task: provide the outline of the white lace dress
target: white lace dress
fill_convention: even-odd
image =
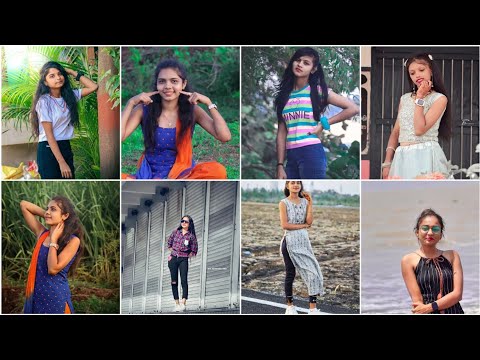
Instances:
[[[424,134],[420,136],[416,136],[414,130],[413,118],[416,105],[411,92],[401,96],[400,109],[398,116],[400,123],[400,129],[399,142],[410,142],[415,144],[397,147],[390,169],[389,178],[398,179],[433,178],[448,178],[448,165],[446,157],[438,142],[438,130],[443,112],[433,126]],[[444,95],[440,93],[433,92],[425,97],[424,114],[429,110],[433,103]]]
[[[307,286],[309,295],[321,295],[324,293],[323,284],[323,276],[318,262],[314,255],[312,247],[306,229],[300,229],[298,230],[286,230],[284,239],[288,253],[297,271]],[[288,223],[295,224],[304,224],[306,219],[306,213],[308,201],[304,198],[301,198],[301,202],[298,206],[286,198],[282,200],[286,206]]]

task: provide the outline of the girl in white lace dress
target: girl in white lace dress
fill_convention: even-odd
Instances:
[[[318,262],[313,252],[308,235],[307,228],[310,227],[313,221],[313,203],[310,195],[303,191],[303,186],[301,181],[287,181],[285,187],[284,192],[287,197],[279,202],[281,227],[285,230],[285,235],[281,243],[281,250],[284,260],[286,269],[285,286],[285,290],[287,302],[287,307],[286,314],[295,314],[297,313],[293,304],[293,281],[297,271],[301,276],[308,288],[310,308],[309,314],[318,314],[319,312],[316,308],[316,303],[317,295],[323,295],[323,276]]]
[[[451,131],[449,99],[439,70],[430,54],[417,54],[406,61],[405,68],[408,75],[411,92],[404,94],[400,99],[398,117],[387,144],[385,161],[382,165],[382,175],[384,179],[412,179],[416,178],[429,179],[440,179],[449,177],[446,157],[438,142],[439,137],[449,140]]]

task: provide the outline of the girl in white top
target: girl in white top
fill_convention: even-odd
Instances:
[[[33,101],[30,117],[34,136],[39,138],[37,154],[37,161],[41,178],[46,179],[74,178],[73,155],[69,140],[74,136],[74,126],[79,125],[79,117],[77,103],[81,98],[86,96],[98,89],[98,85],[80,72],[65,68],[56,62],[48,61],[40,71],[40,78]],[[72,89],[70,83],[68,75],[72,76],[84,86],[82,89]]]

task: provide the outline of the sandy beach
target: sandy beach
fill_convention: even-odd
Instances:
[[[323,272],[325,293],[318,301],[321,307],[322,303],[352,310],[359,311],[360,272],[359,263],[359,209],[326,207],[314,207],[314,222],[309,231],[309,236],[315,254]],[[283,231],[280,226],[278,204],[270,204],[242,202],[242,287],[263,292],[284,296],[284,278],[285,274],[283,259],[279,252],[280,241],[283,235]],[[307,288],[298,274],[294,282],[294,297],[308,298]]]

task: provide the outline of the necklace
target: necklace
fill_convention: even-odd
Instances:
[[[172,128],[172,119],[167,117],[165,114],[161,114],[161,119],[162,117],[167,121],[168,125],[168,128]]]
[[[60,108],[62,112],[65,112],[67,109],[65,100],[61,97],[60,98],[59,97],[60,101],[56,100],[58,99],[54,97],[50,95],[49,95],[50,97],[56,105]]]

